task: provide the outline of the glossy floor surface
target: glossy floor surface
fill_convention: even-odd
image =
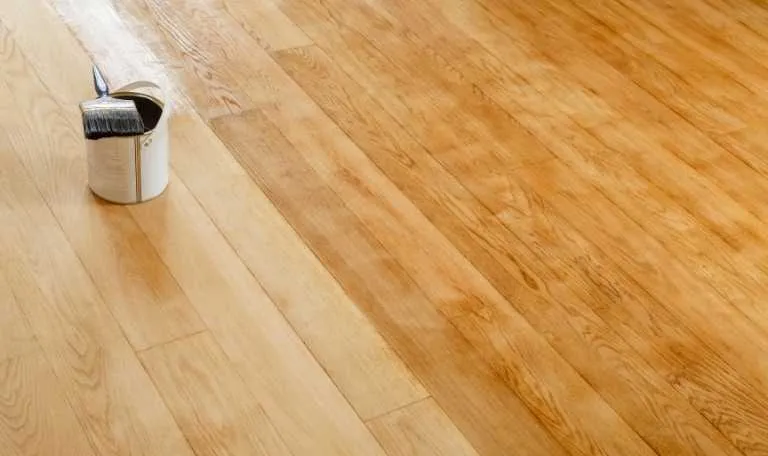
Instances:
[[[759,455],[768,450],[768,5],[753,0],[0,0],[0,455],[145,456],[238,455]],[[90,63],[97,62],[115,87],[140,78],[163,83],[173,99],[171,185],[162,197],[145,204],[116,207],[89,193],[78,102],[91,97]]]

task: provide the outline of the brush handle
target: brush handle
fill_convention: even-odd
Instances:
[[[96,65],[94,65],[93,70],[94,88],[99,97],[105,97],[109,95],[109,89],[105,79]]]

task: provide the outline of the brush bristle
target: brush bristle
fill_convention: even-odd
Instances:
[[[110,137],[121,137],[141,135],[145,132],[145,127],[141,116],[133,104],[133,109],[126,109],[125,106],[111,107],[107,104],[102,104],[97,107],[90,106],[83,110],[82,116],[84,131],[86,139],[93,140]]]

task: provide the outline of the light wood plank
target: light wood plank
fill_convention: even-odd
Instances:
[[[18,305],[10,287],[4,276],[0,273],[0,362],[13,357],[35,350],[37,344],[28,322]],[[1,142],[0,143],[6,145],[1,147],[7,147],[7,143]]]
[[[493,414],[502,426],[506,423],[521,428],[519,413],[512,422],[508,411],[514,407],[519,408],[509,391],[504,391],[483,365],[475,366],[463,342],[441,318],[434,319],[434,312],[418,296],[418,292],[395,289],[386,291],[387,301],[398,304],[408,317],[400,317],[383,309],[372,314],[380,330],[382,325],[387,325],[388,340],[433,393],[437,390],[441,396],[446,398],[465,397],[468,402],[456,401],[453,406],[455,411],[462,410],[464,420],[469,423],[472,416],[482,416],[486,419]],[[203,185],[209,189],[198,194],[212,196],[202,198],[203,203],[249,264],[259,265],[256,259],[264,255],[264,251],[255,250],[247,243],[236,240],[260,235],[248,226],[264,226],[264,223],[247,223],[248,217],[242,218],[248,212],[246,208],[224,210],[210,202],[213,195],[226,190],[228,180],[238,182],[247,177],[230,172],[218,180],[203,180],[214,168],[211,163],[205,164],[202,157],[189,157],[184,165],[186,169],[195,170],[195,180],[188,181],[188,186]],[[385,302],[360,286],[346,289],[355,301],[366,310]],[[496,448],[495,452],[502,452],[502,448],[516,448],[503,440],[512,441],[541,432],[534,430],[521,432],[518,437],[514,435],[494,437],[484,443],[487,448]],[[407,344],[415,335],[422,332],[423,328],[434,328],[430,333],[439,336],[447,345],[430,342],[425,346]],[[390,318],[396,318],[405,322],[413,320],[404,327],[409,331],[404,336]],[[535,441],[522,441],[517,447],[537,448]],[[370,279],[378,283],[377,287],[390,288],[385,282],[371,274]],[[484,405],[476,408],[465,408],[471,403]],[[396,278],[392,284],[403,282],[404,278]],[[556,447],[550,445],[548,452],[554,452]],[[417,299],[416,304],[409,305],[412,299]],[[434,347],[435,353],[430,352],[428,347]],[[177,160],[177,169],[182,167]],[[269,290],[271,285],[264,285]],[[479,433],[483,428],[476,428]]]
[[[204,326],[185,296],[129,213],[126,208],[107,204],[96,199],[87,188],[87,170],[83,155],[85,150],[80,117],[75,106],[63,108],[52,96],[6,29],[0,24],[3,42],[0,90],[0,115],[4,121],[1,129],[9,134],[11,144],[29,172],[36,176],[36,183],[45,200],[50,206],[101,293],[134,347],[141,349],[201,330]],[[45,124],[50,134],[39,135],[40,122]],[[57,73],[41,75],[46,80],[56,80]],[[19,104],[33,107],[19,115]],[[63,51],[77,55],[81,51],[76,48]]]
[[[763,176],[768,176],[768,155],[766,155],[768,134],[759,124],[749,126],[743,129],[722,136],[718,138],[718,142],[741,160],[757,171]],[[755,199],[764,197],[764,194],[760,195],[755,194]],[[747,181],[744,185],[748,185]]]
[[[307,289],[297,288],[284,272],[306,262],[316,261],[300,243],[288,225],[283,222],[267,200],[256,194],[259,211],[268,219],[253,221],[261,226],[271,222],[275,229],[271,238],[260,238],[259,242],[272,245],[275,239],[286,239],[285,244],[274,247],[295,253],[285,258],[284,269],[274,269],[274,263],[260,265],[259,269],[272,275],[272,282],[279,285],[281,304],[297,310],[291,312],[292,321],[315,354],[319,356],[324,367],[341,386],[343,391],[363,416],[374,416],[424,397],[426,393],[378,336],[326,272],[317,266],[307,268]],[[231,282],[221,283],[208,289],[199,289],[194,271],[209,277],[215,275],[208,271],[190,270],[175,260],[176,250],[168,252],[152,238],[155,247],[166,262],[172,265],[173,272],[185,285],[185,291],[195,298],[195,305],[211,305],[210,299],[215,299],[215,292],[230,293]],[[198,233],[199,239],[184,237],[187,247],[186,254],[213,256],[222,270],[234,267],[246,276],[239,261],[222,239],[213,242],[219,235],[216,230],[208,229],[205,235]],[[148,220],[171,222],[171,215],[163,213],[146,215],[139,207],[130,209],[147,232],[156,234],[164,239],[163,225],[150,224]],[[253,292],[246,289],[258,287],[251,279],[241,278],[237,282],[234,305],[246,306]],[[176,213],[178,227],[195,226],[206,220],[208,216],[188,209]],[[197,307],[201,314],[223,334],[232,329],[218,323],[231,321],[212,316],[219,308]],[[204,135],[203,144],[213,143],[212,149],[226,152],[211,135]],[[190,143],[174,143],[171,148],[187,150]],[[212,243],[219,247],[208,247],[201,253],[198,246]],[[188,130],[206,128],[202,123],[194,127],[188,122]],[[264,247],[258,244],[248,247],[256,251],[264,251]],[[192,197],[187,195],[187,205],[197,206]],[[253,261],[262,260],[261,254],[252,256]],[[207,265],[212,260],[195,260]],[[275,257],[285,256],[285,253],[276,253]],[[237,314],[242,311],[238,309],[232,312]],[[196,148],[201,146],[193,141]]]
[[[667,4],[667,13],[686,14],[687,30],[713,37],[717,37],[720,42],[719,46],[728,45],[724,48],[720,46],[721,54],[729,54],[733,52],[739,52],[747,56],[752,56],[753,61],[765,67],[764,58],[768,56],[768,47],[763,34],[747,25],[751,17],[764,24],[768,17],[768,13],[757,4],[750,2],[730,2],[726,0],[708,0],[703,2],[693,1],[678,2]]]
[[[45,3],[45,0],[18,1],[14,0],[5,0],[0,3],[0,19],[7,28],[11,30],[14,39],[19,47],[28,55],[34,56],[34,66],[40,74],[56,74],[57,78],[52,78],[48,86],[52,96],[60,102],[74,105],[85,99],[93,97],[92,79],[89,73],[92,63],[85,53],[76,53],[62,52],[62,49],[75,49],[80,47],[67,28],[57,16],[51,6]],[[42,28],[47,33],[39,33]]]
[[[38,350],[27,354],[0,362],[0,447],[3,455],[12,456],[42,455],[59,456],[83,456],[94,455],[83,430],[65,398],[58,381],[44,357]]]
[[[515,116],[560,158],[591,179],[596,179],[607,192],[626,210],[636,214],[635,219],[660,239],[672,237],[673,250],[680,252],[680,247],[688,246],[687,255],[724,255],[711,263],[727,265],[735,261],[748,271],[752,268],[730,253],[731,247],[718,238],[720,231],[709,233],[703,230],[688,212],[688,203],[711,199],[710,194],[721,196],[721,192],[694,175],[691,183],[677,184],[680,175],[688,180],[689,170],[681,171],[679,162],[662,183],[659,179],[676,161],[656,162],[652,165],[638,166],[638,173],[627,167],[627,163],[641,162],[645,151],[660,150],[661,146],[655,143],[638,149],[637,142],[646,142],[642,133],[623,123],[621,131],[626,139],[620,143],[617,139],[608,141],[615,149],[608,148],[572,123],[564,113],[548,116],[545,122],[538,114],[537,107],[546,104],[546,93],[541,94],[536,104],[522,103],[518,106],[513,96],[502,96],[501,104],[515,112]],[[515,201],[514,192],[508,197],[498,194],[504,186],[504,176],[498,171],[501,165],[495,157],[489,156],[484,172],[487,179],[475,179],[480,192],[497,195],[484,200],[491,207]],[[705,168],[724,170],[742,177],[749,176],[744,187],[751,185],[756,193],[764,184],[763,179],[751,172],[743,172],[743,164],[735,164],[721,155],[712,154],[712,166]],[[699,188],[699,197],[682,198],[675,194],[687,206],[675,209],[674,202],[668,201],[664,191],[682,186],[688,190]],[[612,125],[592,126],[592,132],[611,131]],[[701,252],[703,246],[720,246],[713,252]],[[477,173],[481,161],[476,153],[473,172]],[[646,201],[643,206],[632,205],[634,197]],[[735,206],[731,203],[717,204],[721,209]],[[645,176],[657,183],[658,190],[648,183]],[[465,165],[450,155],[445,155],[454,163]],[[674,236],[674,231],[685,231],[685,236]],[[625,158],[621,157],[624,151],[635,149]],[[649,154],[649,158],[657,158],[665,154]],[[601,139],[608,138],[608,134],[600,134]],[[722,274],[734,276],[725,269]],[[470,167],[464,167],[463,172],[470,172]],[[756,224],[754,218],[745,223]],[[706,165],[697,163],[697,170]],[[534,96],[528,96],[527,100],[534,101]],[[751,227],[750,232],[759,231]],[[475,68],[475,74],[482,70]],[[722,287],[734,288],[727,284]]]
[[[0,453],[192,454],[172,415],[177,415],[200,453],[259,452],[252,423],[272,423],[264,439],[293,454],[394,454],[470,452],[481,454],[762,454],[767,452],[768,320],[764,306],[768,251],[768,168],[763,157],[768,44],[768,9],[753,0],[597,0],[526,3],[497,0],[262,0],[125,0],[0,0],[0,390]],[[128,208],[102,204],[87,194],[76,101],[90,95],[89,54],[105,68],[115,86],[139,77],[163,82],[185,115],[174,122],[174,172],[168,194],[152,203]],[[156,391],[131,348],[151,348],[144,353],[163,393]],[[233,151],[224,147],[193,110],[210,120]],[[181,375],[183,366],[194,366],[199,376]],[[70,432],[79,443],[70,449],[64,440]],[[231,435],[223,422],[239,422]]]
[[[5,275],[19,306],[25,314],[73,409],[97,454],[192,455],[180,432],[83,266],[70,246],[59,225],[12,150],[4,149],[0,151],[0,247],[0,268]],[[66,428],[68,420],[63,416],[59,426]]]
[[[265,197],[247,177],[208,128],[197,119],[180,117],[175,120],[176,149],[188,152],[173,159],[176,169],[198,193],[193,196],[179,180],[168,191],[167,198],[132,208],[163,257],[167,261],[218,340],[263,405],[278,430],[295,453],[314,451],[333,453],[377,452],[375,442],[326,374],[294,332],[295,328],[332,378],[356,408],[367,413],[389,410],[423,397],[424,390],[324,271]],[[241,195],[213,212],[228,238],[223,237],[195,199],[199,197],[202,205],[230,192]],[[270,295],[265,293],[227,241],[248,254],[249,262]],[[276,309],[273,299],[284,312],[288,320]]]
[[[487,177],[485,180],[481,179],[476,180],[477,185],[484,185],[484,182],[490,182],[494,177],[498,177],[501,184],[503,184],[503,177],[498,175],[504,173],[493,172],[493,170],[498,170],[499,166],[494,165],[492,166],[486,166]],[[497,201],[502,200],[515,201],[514,192],[509,192],[509,196],[506,197],[499,195],[500,189],[498,188],[494,190],[488,190],[488,196],[493,195],[490,199],[486,198],[486,201]],[[729,355],[727,356],[735,361],[735,363],[740,367],[742,366],[742,362],[738,358],[734,358]],[[720,389],[724,387],[718,385],[719,381],[715,381],[713,385],[706,388],[711,388]],[[736,433],[733,438],[740,444],[749,445],[749,443],[739,442],[738,441],[741,437]],[[552,136],[556,137],[559,132],[556,129],[548,134],[552,135]],[[760,369],[752,372],[757,372],[757,377],[759,380],[761,376]],[[741,342],[735,342],[738,337],[733,337],[732,341],[737,344],[741,344]],[[478,161],[474,161],[473,166],[477,167]],[[733,353],[733,351],[725,350],[724,353],[729,353]],[[733,433],[738,431],[734,429],[729,432]],[[464,170],[467,171],[472,169],[468,167]],[[534,239],[530,242],[539,242]],[[669,187],[669,184],[664,187]],[[695,351],[690,352],[695,354]],[[657,166],[656,169],[660,169]],[[495,162],[498,164],[498,161]],[[735,336],[735,333],[732,335]],[[735,402],[738,403],[738,400]],[[475,157],[477,157],[477,153]],[[754,329],[753,332],[754,335]]]
[[[70,0],[6,0],[9,9],[22,10],[24,25],[13,30],[18,35],[26,35],[22,42],[37,40],[37,50],[43,44],[43,55],[57,51],[60,47],[56,40],[38,36],[40,28],[36,24],[36,17],[41,16],[41,21],[52,28],[52,34],[61,38],[67,49],[71,49],[69,41],[59,29],[65,30],[81,44],[107,77],[112,89],[116,89],[130,82],[138,80],[150,80],[163,85],[173,97],[176,109],[180,111],[188,110],[190,103],[187,96],[183,91],[178,70],[183,64],[178,56],[161,49],[150,49],[148,43],[157,43],[163,32],[129,20],[129,16],[120,8],[124,2],[116,4],[93,0],[74,1]],[[59,70],[67,74],[63,81],[77,81],[84,78],[82,87],[62,86],[64,93],[58,95],[70,97],[84,90],[92,91],[92,83],[89,79],[88,70],[82,76],[83,69],[79,64],[74,67],[67,64]],[[54,87],[61,84],[55,79],[46,82]],[[44,60],[36,64],[43,68],[51,65]],[[56,13],[54,19],[47,18],[52,10]],[[82,61],[81,57],[71,56],[74,62]],[[39,54],[31,52],[29,56],[33,59]],[[44,8],[46,2],[51,8]]]
[[[303,31],[290,21],[271,0],[256,3],[245,0],[223,0],[224,7],[235,20],[266,50],[278,50],[311,45],[312,42]]]
[[[219,269],[238,271],[238,275],[229,278],[217,289],[191,288],[196,275],[193,268],[182,278],[181,271],[176,274],[191,291],[207,293],[204,303],[231,288],[237,298],[235,302],[247,309],[255,291],[266,301],[273,300],[362,417],[373,417],[425,397],[426,392],[376,332],[365,317],[301,241],[263,193],[254,185],[220,142],[198,119],[178,118],[175,125],[179,132],[175,149],[187,151],[174,157],[174,165],[195,196],[180,190],[170,193],[185,203],[169,203],[167,210],[152,204],[134,208],[144,228],[151,236],[166,259],[180,270],[182,264],[207,264],[214,260]],[[163,241],[166,227],[160,220],[173,220],[168,213],[176,216],[178,227],[201,225],[205,227],[181,237],[189,248],[167,251]],[[230,206],[217,205],[216,211],[209,205],[230,192],[241,196],[230,200]],[[210,259],[179,264],[173,257],[183,253]],[[225,241],[207,219],[202,209],[193,201],[197,198],[226,236]],[[247,265],[247,270],[229,247],[224,247],[228,240]],[[219,311],[215,306],[201,312],[205,317],[217,315]],[[192,246],[210,244],[214,243],[200,252]],[[204,276],[218,276],[206,267]],[[228,329],[223,325],[219,327],[224,334]],[[254,274],[258,282],[253,279],[248,270]],[[270,297],[264,295],[260,285]],[[214,319],[206,319],[213,325]]]
[[[197,455],[273,455],[278,456],[291,454],[259,404],[233,368],[232,364],[210,334],[206,332],[150,349],[139,354],[141,360],[158,388]]]
[[[478,454],[457,429],[434,400],[428,399],[401,409],[396,410],[367,423],[388,452],[389,456],[406,456],[410,455],[439,456],[457,455],[474,456]]]

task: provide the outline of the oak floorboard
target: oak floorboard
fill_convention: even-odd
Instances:
[[[591,127],[590,131],[600,140],[618,151],[637,150],[628,155],[630,164],[636,163],[636,169],[663,190],[668,192],[672,189],[671,196],[685,204],[685,209],[698,216],[704,215],[704,225],[737,250],[738,254],[749,260],[763,258],[762,248],[748,248],[747,245],[759,245],[763,241],[749,240],[761,236],[761,222],[738,204],[744,202],[743,198],[737,203],[710,182],[691,170],[690,166],[717,171],[722,175],[728,175],[732,182],[736,182],[739,171],[745,169],[742,163],[735,160],[720,147],[700,134],[673,136],[686,142],[683,147],[678,140],[676,146],[669,133],[664,134],[663,146],[676,151],[685,151],[689,160],[697,160],[691,165],[687,164],[678,157],[660,153],[645,154],[647,150],[663,150],[660,143],[652,142],[653,146],[642,148],[630,138],[642,138],[643,142],[652,141],[627,121],[620,125],[622,134],[605,134],[617,131],[612,124]],[[747,294],[756,286],[760,288],[759,279],[751,279],[749,274],[740,274],[739,280],[745,280],[753,284],[746,288],[737,283],[736,290],[741,289],[736,296]],[[754,297],[736,298],[736,304],[747,313],[760,310],[754,306],[757,302]],[[758,189],[763,178],[750,171],[745,173],[751,177],[746,182],[757,183]],[[724,295],[734,289],[734,284],[726,283],[719,288]],[[593,85],[598,93],[605,93],[605,85]],[[631,106],[622,100],[625,110],[635,109],[636,104]],[[716,195],[724,203],[710,204]],[[680,176],[688,180],[689,186],[679,183]],[[734,210],[727,217],[723,213],[724,208]],[[729,259],[722,264],[718,263],[718,267],[728,267]],[[561,32],[562,37],[572,41],[572,37]],[[562,39],[556,46],[562,47]],[[541,46],[543,39],[536,42]],[[689,125],[685,130],[692,130]]]
[[[387,451],[389,456],[405,456],[417,454],[427,456],[478,456],[477,452],[466,440],[438,405],[432,399],[428,399],[391,412],[368,422],[369,426]]]
[[[262,407],[251,393],[211,334],[205,332],[140,352],[139,356],[189,441],[196,455],[201,456],[225,454],[248,456],[291,456],[290,451],[267,417]]]
[[[0,274],[0,362],[10,358],[22,355],[28,352],[33,351],[37,348],[37,342],[26,318],[19,307],[8,283],[3,274]],[[3,147],[7,147],[6,143]]]
[[[754,197],[768,191],[768,182],[738,156],[734,155],[718,141],[720,135],[742,129],[747,125],[756,123],[765,117],[765,113],[752,113],[756,109],[763,109],[764,103],[755,103],[759,96],[736,83],[727,73],[712,66],[705,69],[684,68],[675,73],[655,60],[656,53],[649,51],[644,52],[629,40],[620,37],[611,29],[594,20],[584,20],[582,10],[566,8],[557,2],[557,8],[579,19],[569,19],[569,24],[563,24],[567,34],[577,34],[583,37],[582,42],[615,68],[621,71],[636,84],[655,96],[656,100],[649,100],[646,109],[652,109],[665,118],[664,123],[675,126],[674,130],[662,124],[651,130],[657,141],[656,147],[662,146],[683,162],[691,166],[703,177],[712,181],[729,197],[760,218],[765,219],[767,207],[762,198]],[[709,115],[715,112],[711,104],[715,103],[731,115],[742,116],[740,128],[711,129],[701,117],[675,102],[681,96],[680,85],[684,76],[700,74],[719,79],[715,81],[694,82],[693,91],[685,94],[682,98],[699,112]],[[626,147],[612,135],[602,135],[599,128],[594,132],[603,142],[617,148]],[[714,229],[718,230],[718,222],[712,220],[717,211],[703,210],[696,213]],[[632,112],[633,108],[621,102],[620,98],[612,97],[619,104],[615,106],[625,112]],[[664,103],[675,111],[676,115],[664,114]],[[679,142],[677,131],[689,131]],[[727,125],[722,120],[713,119],[718,126]],[[664,83],[665,79],[679,81],[671,85]],[[691,126],[698,128],[709,137],[695,131]],[[673,59],[678,62],[684,58],[677,55]],[[666,46],[674,49],[676,43],[672,42]],[[637,135],[646,129],[635,129]],[[732,91],[740,91],[741,95],[735,96]],[[676,188],[668,183],[663,187]],[[635,90],[630,84],[627,90]]]
[[[284,171],[273,166],[272,171],[279,173],[294,173],[299,176],[295,190],[314,207],[323,207],[323,211],[304,211],[291,202],[292,206],[279,204],[280,209],[350,296],[372,320],[378,329],[435,398],[459,426],[478,451],[499,454],[515,449],[523,454],[545,452],[557,454],[563,451],[514,392],[486,365],[449,318],[433,306],[395,258],[381,248],[379,243],[329,190],[320,186],[310,167]],[[290,146],[273,125],[265,122],[265,114],[253,112],[244,115],[219,118],[213,122],[214,129],[238,155],[249,149],[242,132],[269,134],[261,139],[286,154]],[[485,426],[478,426],[476,413],[483,413],[485,422],[492,421],[498,427],[515,423],[515,433],[490,436]],[[272,199],[280,197],[276,188],[265,185],[265,190]],[[267,177],[253,174],[253,169],[248,165],[248,172],[256,179]],[[483,407],[465,407],[479,401]],[[266,158],[269,151],[262,147]],[[282,141],[274,145],[270,141]]]
[[[768,288],[768,148],[763,125],[768,118],[768,7],[759,0],[546,0],[530,3],[493,0],[0,0],[0,455],[40,455],[189,456],[193,454],[390,455],[416,454],[561,455],[768,455],[768,312],[763,304]],[[104,203],[89,193],[78,101],[93,96],[89,68],[94,61],[105,71],[113,89],[138,78],[162,83],[172,99],[170,188],[154,201],[128,207]]]
[[[98,64],[107,79],[111,89],[116,89],[132,81],[143,80],[153,81],[165,86],[172,97],[176,111],[186,111],[192,108],[189,98],[199,86],[207,87],[205,79],[197,80],[193,83],[183,79],[179,72],[184,64],[180,56],[161,46],[163,33],[132,18],[125,12],[126,2],[105,2],[98,0],[5,0],[9,6],[27,12],[26,19],[30,21],[29,26],[19,29],[31,38],[35,39],[39,29],[35,21],[35,16],[43,16],[42,21],[52,27],[68,29],[94,63]],[[86,90],[93,94],[88,69],[66,65],[57,69],[67,74],[77,71],[78,75],[66,76],[65,80],[74,81],[81,77],[85,78],[84,86],[75,88],[70,85],[63,89],[66,96]],[[66,44],[69,50],[67,37],[59,44],[47,39],[41,40],[40,44],[52,45],[56,48]],[[64,56],[68,56],[75,62],[83,62],[82,58],[67,52],[60,52]],[[54,21],[45,18],[51,10],[58,17]],[[58,83],[59,75],[48,83],[54,88]],[[45,2],[50,6],[50,10],[40,6]],[[49,66],[49,62],[43,61],[40,65]],[[36,58],[37,54],[31,54],[29,58]],[[181,82],[189,82],[187,87]],[[57,31],[54,36],[62,34]]]
[[[105,300],[134,347],[141,349],[201,330],[204,326],[185,296],[125,207],[110,205],[96,199],[87,188],[87,168],[80,154],[86,147],[75,125],[82,124],[74,110],[62,107],[53,97],[24,54],[15,43],[9,31],[0,24],[0,37],[3,41],[0,92],[0,114],[3,120],[2,130],[7,133],[13,148],[28,171],[36,177],[36,184],[44,199],[50,207]],[[41,118],[50,130],[48,135],[38,135],[36,124]],[[33,107],[19,115],[18,103]],[[49,79],[55,76],[48,74],[41,77]]]
[[[174,121],[180,134],[174,141],[175,148],[189,152],[172,160],[177,173],[165,198],[132,209],[163,258],[167,262],[220,344],[249,384],[293,452],[304,453],[323,442],[318,452],[379,452],[359,417],[378,415],[425,397],[427,393],[402,362],[311,254],[269,201],[250,180],[224,147],[199,118],[179,117]],[[218,204],[206,215],[210,202],[229,192],[240,194],[227,205]],[[172,239],[167,238],[168,232],[179,233]],[[208,277],[204,283],[198,277]]]
[[[686,305],[684,320],[694,327],[704,327],[705,322],[715,320],[729,323],[703,334],[706,340],[716,340],[720,336],[741,355],[733,360],[748,359],[752,362],[758,361],[759,348],[748,356],[752,344],[765,344],[764,339],[750,319],[746,319],[727,304],[723,306],[719,296],[714,296],[705,284],[691,277],[688,269],[669,257],[669,253],[623,213],[612,209],[613,205],[600,191],[572,177],[567,181],[557,180],[567,169],[556,160],[533,167],[516,170],[516,175],[524,190],[541,198],[589,240],[601,246],[610,258],[634,277],[643,277],[663,285],[654,286],[654,292],[665,292],[668,302],[680,302],[687,296],[693,296],[700,309]],[[695,356],[687,360],[684,366],[686,375],[676,377],[673,383],[680,388],[697,390],[696,395],[689,394],[691,400],[700,407],[705,403],[715,401],[722,405],[716,413],[707,408],[700,408],[706,417],[720,428],[740,451],[750,454],[758,454],[765,449],[764,444],[768,423],[759,411],[768,397],[764,392],[760,368],[751,371],[748,379],[729,386],[734,379],[728,369],[718,369],[719,374],[714,375],[709,359]],[[664,279],[671,273],[677,277],[674,284]],[[750,423],[750,432],[735,423]],[[741,372],[746,371],[743,362],[735,365]],[[746,395],[736,391],[746,390],[753,391]],[[669,309],[678,313],[678,306]],[[658,268],[663,263],[664,271]]]
[[[165,456],[169,455],[192,456],[190,449],[96,287],[62,231],[60,226],[12,148],[0,150],[0,241],[0,269],[5,276],[16,301],[27,319],[71,407],[85,431],[96,454],[111,455],[135,454]],[[71,420],[63,414],[56,427],[72,426]]]
[[[543,218],[530,222],[530,229],[511,224],[512,232],[519,233],[517,238],[445,170],[353,80],[338,69],[318,48],[304,48],[273,53],[277,60],[361,148],[367,155],[457,246],[532,323],[617,409],[622,411],[649,442],[665,447],[686,443],[675,451],[679,453],[706,434],[726,448],[728,444],[692,409],[683,416],[676,412],[665,419],[680,423],[667,428],[671,434],[659,435],[658,419],[672,409],[678,410],[682,403],[664,379],[640,375],[648,368],[592,311],[613,324],[661,372],[677,372],[688,363],[683,356],[694,357],[710,352],[694,335],[679,328],[680,322],[655,304],[645,291],[626,277],[611,271],[610,262],[575,234]],[[599,345],[611,344],[621,356],[598,363],[585,347],[594,344],[573,330],[601,334]],[[532,297],[520,298],[520,287],[510,286],[510,276],[557,302],[570,304],[559,310],[554,306],[544,314],[543,302]],[[660,332],[677,343],[674,352],[667,346],[649,346],[643,339],[655,340]],[[626,400],[649,388],[656,390],[653,396],[633,405]],[[627,385],[609,381],[607,372],[626,371]],[[521,245],[522,240],[542,251],[541,261]],[[409,270],[415,277],[427,277],[418,266]],[[710,353],[719,369],[732,370]],[[554,323],[571,319],[574,329]],[[499,301],[486,292],[481,302]],[[618,298],[626,302],[626,306],[610,305]],[[563,283],[575,289],[578,297],[569,293]],[[578,242],[574,247],[563,247],[564,242]],[[679,404],[671,407],[660,405],[667,401]],[[704,447],[711,445],[703,438],[700,443]],[[624,307],[634,309],[628,313],[621,312]],[[633,384],[632,389],[621,392],[624,387]],[[356,184],[373,181],[368,177]],[[699,429],[689,434],[688,427]],[[589,306],[579,306],[581,299]],[[541,235],[550,242],[538,240]]]
[[[321,258],[326,258],[325,249],[332,248],[343,257],[350,257],[344,251],[370,251],[371,258],[380,257],[395,270],[401,268],[423,291],[424,295],[482,354],[516,390],[524,404],[537,416],[549,416],[544,425],[567,447],[608,454],[620,448],[628,452],[641,454],[648,449],[617,415],[613,421],[608,417],[615,413],[528,324],[518,313],[506,311],[507,303],[431,226],[426,220],[391,187],[357,149],[340,140],[330,147],[312,147],[310,139],[286,133],[296,143],[292,144],[261,113],[253,112],[241,116],[217,119],[214,126],[247,170],[265,189],[291,221],[307,219],[306,226],[295,221],[294,226],[313,227],[326,239],[324,244],[314,246]],[[575,432],[583,427],[587,416],[603,415],[606,423],[614,421],[606,431],[611,437]],[[559,378],[562,383],[542,392],[535,385],[537,378]],[[370,275],[386,276],[386,270],[371,260],[365,264]],[[562,405],[574,401],[583,401],[584,416]],[[296,205],[291,201],[308,201],[310,207],[323,209],[317,212]],[[346,270],[335,275],[342,284],[348,282]],[[321,150],[335,151],[332,159],[322,158]],[[334,242],[335,231],[347,233]],[[351,263],[349,267],[359,270],[364,266]],[[300,182],[289,180],[290,176],[300,176]],[[437,259],[440,268],[429,265]],[[314,151],[305,155],[298,150]],[[315,133],[318,142],[323,134]]]
[[[291,22],[272,0],[256,3],[246,0],[223,0],[223,6],[227,11],[256,41],[261,47],[268,51],[294,48],[313,44],[312,42],[301,29]]]
[[[285,319],[306,345],[360,416],[370,418],[426,397],[427,392],[377,332],[369,321],[309,250],[269,200],[250,179],[208,127],[199,118],[179,116],[175,126],[181,134],[174,141],[174,147],[188,152],[173,158],[177,190],[170,189],[167,200],[132,208],[143,228],[197,305],[201,314],[218,337],[233,337],[232,348],[242,345],[236,338],[249,337],[246,323],[254,318],[250,303],[258,295],[262,312],[276,328],[286,328]],[[217,295],[230,296],[231,311],[222,314],[214,303]],[[180,234],[175,244],[166,241],[168,226],[176,227]],[[220,196],[232,192],[239,195],[226,205],[218,203]],[[299,363],[286,365],[287,371],[313,368]],[[207,285],[198,283],[199,275],[212,278]],[[278,376],[271,387],[277,387],[285,381]],[[231,270],[229,277],[222,277],[218,270]],[[238,327],[243,334],[231,332],[231,326]],[[325,389],[324,383],[320,382],[313,389]],[[318,410],[317,420],[326,413]],[[297,410],[301,410],[301,401],[297,401]],[[290,332],[275,336],[289,337]],[[299,382],[295,388],[304,389]]]
[[[0,448],[4,456],[28,456],[39,455],[62,456],[91,456],[95,454],[90,446],[85,433],[66,400],[59,383],[44,355],[38,350],[15,357],[0,361]]]

